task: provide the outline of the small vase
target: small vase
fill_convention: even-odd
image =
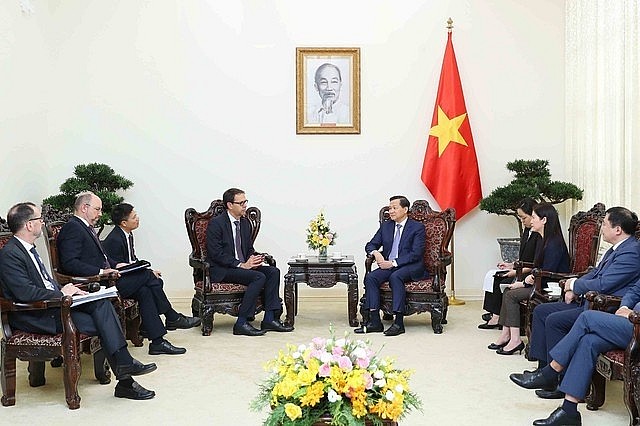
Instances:
[[[327,258],[327,247],[325,246],[318,248],[318,256],[320,260],[326,260]]]

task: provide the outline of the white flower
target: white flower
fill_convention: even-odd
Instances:
[[[323,363],[330,363],[333,358],[332,354],[328,352],[325,351],[325,352],[321,354],[320,359],[322,362]]]
[[[358,347],[352,352],[354,356],[361,359],[366,358],[366,351],[364,348],[360,347]]]
[[[388,401],[392,401],[394,398],[395,396],[393,392],[394,391],[388,390],[385,395],[385,397]]]
[[[297,350],[300,352],[304,352],[306,349],[306,345],[302,344],[298,346]]]
[[[373,375],[375,379],[380,379],[384,378],[384,372],[381,370],[376,370]]]
[[[404,389],[402,385],[400,384],[398,384],[395,388],[396,391],[401,394],[404,392]]]
[[[335,345],[339,347],[344,347],[346,342],[347,341],[343,338],[336,340]]]
[[[295,359],[296,359],[300,358],[301,354],[300,352],[296,351],[297,352],[292,353],[292,357]]]
[[[383,378],[380,379],[375,381],[374,384],[376,386],[381,388],[385,386],[386,384],[386,380]]]
[[[340,395],[332,388],[330,389],[329,390],[327,396],[328,400],[332,403],[336,402],[342,399],[341,395]]]

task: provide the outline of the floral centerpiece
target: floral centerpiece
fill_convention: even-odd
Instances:
[[[326,256],[327,252],[327,247],[330,245],[334,245],[337,237],[337,233],[330,231],[330,223],[326,220],[322,211],[309,223],[307,230],[307,243],[310,250],[319,250],[320,256]]]
[[[331,417],[332,425],[343,426],[369,423],[382,426],[383,420],[398,421],[413,409],[421,409],[422,404],[418,396],[409,389],[408,383],[411,371],[396,369],[392,358],[382,358],[371,349],[368,341],[350,340],[346,332],[344,338],[336,339],[331,328],[331,338],[316,337],[307,345],[287,345],[286,351],[281,350],[277,358],[267,363],[265,369],[271,373],[260,386],[259,394],[251,403],[252,410],[259,411],[268,406],[272,410],[263,425],[269,426],[290,425],[312,425],[321,418]]]

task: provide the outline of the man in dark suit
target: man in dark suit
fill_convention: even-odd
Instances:
[[[277,317],[282,308],[279,295],[280,271],[276,267],[263,265],[264,256],[255,251],[251,237],[251,226],[246,216],[247,200],[243,190],[232,188],[224,192],[222,199],[226,209],[226,214],[221,214],[211,219],[207,229],[207,261],[210,265],[210,278],[212,282],[231,282],[241,284],[247,287],[241,304],[239,308],[237,320],[233,328],[233,334],[238,335],[255,336],[264,335],[267,331],[286,332],[292,331],[293,327],[283,324]],[[257,300],[262,291],[264,295],[265,314],[259,330],[248,323],[248,318],[254,316]]]
[[[133,231],[139,227],[139,216],[131,204],[121,203],[112,208],[111,219],[115,226],[102,243],[107,256],[119,263],[131,264],[138,261],[135,251]],[[140,273],[147,275],[147,285],[152,291],[157,310],[161,314],[166,316],[165,326],[166,330],[186,329],[199,326],[202,322],[196,317],[188,317],[174,310],[163,289],[163,282],[160,271],[148,269]],[[143,323],[141,333],[147,334]]]
[[[378,269],[374,270],[367,274],[364,279],[366,303],[370,313],[370,318],[368,323],[354,330],[357,334],[376,332],[383,332],[383,326],[379,315],[380,295],[380,285],[387,281],[392,291],[393,298],[392,302],[395,319],[393,324],[383,333],[387,336],[395,336],[405,332],[403,320],[406,292],[404,282],[426,278],[427,274],[424,263],[424,253],[426,242],[426,234],[424,226],[418,222],[408,218],[410,203],[405,196],[394,196],[390,198],[389,213],[391,220],[382,222],[378,230],[371,240],[365,245],[365,250],[368,255],[374,256]],[[379,251],[382,246],[382,252]]]
[[[618,296],[623,296],[631,285],[640,279],[640,243],[633,237],[638,221],[636,214],[623,207],[613,207],[607,210],[602,227],[602,238],[613,246],[606,252],[598,266],[584,276],[567,280],[564,287],[565,291],[564,301],[541,304],[534,309],[530,347],[530,357],[539,361],[538,369],[551,362],[550,350],[567,334],[579,316],[587,307],[580,298],[589,291]],[[561,399],[564,395],[555,385],[535,392],[540,398]],[[516,384],[524,374],[514,374],[509,376]]]
[[[57,238],[57,244],[62,272],[69,275],[80,276],[89,276],[101,274],[114,274],[118,277],[116,286],[121,297],[126,298],[132,298],[138,301],[140,312],[147,336],[152,341],[149,345],[149,354],[153,355],[166,354],[172,355],[185,353],[186,349],[174,346],[163,337],[167,332],[159,316],[158,305],[157,301],[164,296],[163,288],[156,284],[154,276],[148,270],[143,270],[122,274],[116,269],[127,265],[127,262],[119,262],[107,256],[95,232],[94,227],[102,213],[102,200],[91,192],[84,192],[78,195],[74,204],[74,215],[62,228]]]
[[[581,425],[581,417],[577,409],[577,403],[585,398],[590,386],[598,355],[614,349],[623,349],[627,347],[632,338],[633,324],[627,319],[632,311],[640,311],[640,281],[637,281],[626,293],[622,299],[620,308],[614,314],[605,312],[588,310],[581,313],[567,335],[550,350],[551,363],[538,371],[524,374],[518,385],[530,389],[543,388],[555,385],[561,372],[565,373],[558,388],[565,394],[563,405],[552,412],[548,418],[534,421],[533,425]]]
[[[5,297],[15,302],[27,303],[87,293],[69,283],[62,287],[51,277],[35,248],[34,242],[42,233],[43,224],[40,209],[32,203],[19,203],[9,210],[7,217],[9,227],[14,236],[0,252],[0,282]],[[73,321],[79,331],[85,334],[99,336],[104,351],[118,381],[114,393],[116,397],[141,400],[154,398],[155,392],[146,389],[133,380],[131,376],[147,374],[157,369],[155,364],[143,364],[133,358],[128,351],[118,317],[111,303],[107,300],[98,300],[73,307],[71,313]],[[28,332],[47,334],[57,334],[62,332],[62,324],[59,308],[51,308],[46,310],[17,312],[11,312],[9,318],[10,325],[16,329]]]

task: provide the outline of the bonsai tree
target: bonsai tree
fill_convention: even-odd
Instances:
[[[558,181],[552,181],[549,169],[549,160],[517,160],[507,163],[506,168],[515,174],[514,180],[506,186],[496,188],[487,197],[482,199],[479,208],[493,214],[513,216],[516,220],[519,228],[519,236],[523,231],[522,224],[518,219],[516,211],[518,203],[524,198],[529,197],[539,202],[547,202],[553,204],[557,204],[570,199],[581,200],[583,195],[583,190],[571,183]]]
[[[58,211],[71,213],[77,194],[84,191],[91,191],[101,198],[103,205],[103,214],[100,218],[98,224],[101,230],[105,224],[109,224],[111,211],[114,206],[122,202],[124,198],[118,195],[115,191],[122,190],[126,190],[132,186],[133,182],[115,173],[111,167],[105,164],[95,163],[77,165],[74,169],[74,176],[67,179],[60,186],[61,193],[44,199],[42,205],[49,205]]]

